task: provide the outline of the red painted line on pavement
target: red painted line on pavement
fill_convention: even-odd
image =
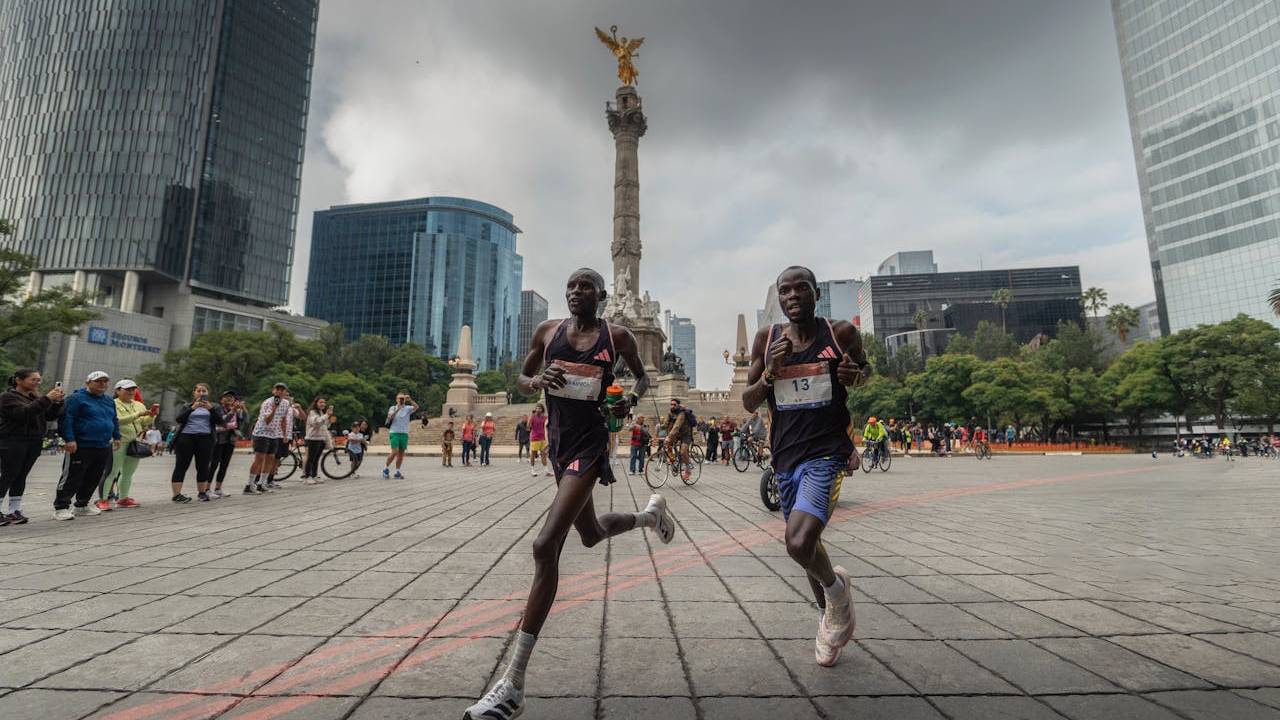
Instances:
[[[383,677],[395,670],[410,668],[441,656],[505,628],[523,611],[524,596],[513,594],[499,600],[487,601],[449,618],[458,622],[431,630],[426,637],[433,640],[492,621],[477,632],[463,637],[450,638],[428,651],[409,656],[401,662],[394,660],[337,680],[305,696],[288,696],[244,716],[246,720],[267,720],[303,707],[326,695],[333,695]],[[607,591],[603,582],[606,569],[583,572],[561,583],[561,593],[582,589],[579,595],[563,598],[552,607],[551,614],[559,614],[594,599],[625,590],[738,551],[780,539],[786,526],[777,518],[762,528],[746,528],[699,548],[691,542],[653,552],[655,565],[661,555],[664,563],[651,575],[641,575],[610,583]],[[250,693],[249,697],[265,697],[256,693],[270,687],[275,693],[382,658],[401,649],[395,646],[416,637],[355,638],[304,657],[295,667],[318,666]],[[1080,480],[1151,472],[1154,468],[1137,468],[1124,470],[1094,472],[954,488],[897,497],[836,510],[830,521],[835,523],[907,506],[921,505],[943,499]],[[291,666],[284,662],[202,690],[197,694],[185,694],[109,714],[102,720],[140,720],[160,712],[207,699],[210,695],[271,677]],[[342,667],[318,664],[330,657],[379,642],[391,647],[342,657]],[[436,616],[430,620],[396,628],[398,633],[429,628],[443,617]],[[166,720],[196,716],[208,711],[209,702],[178,715],[166,715]],[[614,569],[629,568],[650,562],[648,554],[622,562]]]

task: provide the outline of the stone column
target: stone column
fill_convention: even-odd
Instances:
[[[748,375],[750,360],[750,350],[748,343],[745,316],[739,313],[737,320],[737,333],[736,350],[732,357],[733,363],[733,373],[729,391],[730,413],[741,409],[742,397],[747,386]]]
[[[624,86],[617,89],[615,104],[607,106],[606,114],[609,128],[615,140],[614,226],[611,248],[615,288],[626,287],[638,297],[641,291],[640,276],[641,242],[640,237],[638,158],[638,142],[647,130],[647,121],[642,109],[641,100],[633,86]]]
[[[121,294],[120,309],[125,312],[132,313],[137,313],[140,279],[139,273],[131,270],[125,272],[124,282]]]
[[[27,293],[27,297],[31,297],[39,294],[43,288],[43,274],[38,271],[32,271],[29,275]]]
[[[453,371],[442,412],[442,417],[448,418],[450,409],[454,410],[460,418],[474,411],[478,394],[474,372],[476,365],[472,357],[472,333],[469,325],[463,325],[459,337],[458,356],[448,362]]]

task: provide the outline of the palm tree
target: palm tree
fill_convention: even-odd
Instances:
[[[1111,306],[1106,322],[1107,328],[1116,334],[1122,344],[1127,342],[1127,336],[1130,329],[1138,325],[1140,317],[1137,310],[1123,303],[1118,303]]]
[[[1098,317],[1101,308],[1107,306],[1108,293],[1103,289],[1095,286],[1089,288],[1082,293],[1080,300],[1081,304],[1090,311],[1093,317]]]
[[[1011,290],[1007,288],[1001,288],[994,291],[992,298],[992,302],[1000,307],[1002,316],[1002,332],[1007,333],[1006,312],[1013,299]]]
[[[1280,316],[1280,288],[1276,288],[1269,294],[1268,301],[1274,313]]]
[[[926,328],[928,320],[928,313],[922,309],[915,311],[913,317],[913,321],[918,331]]]

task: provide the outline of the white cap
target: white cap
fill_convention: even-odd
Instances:
[[[137,384],[133,381],[129,379],[123,379],[119,381],[114,386],[116,390],[122,389],[137,388]]]
[[[86,378],[86,382],[92,382],[96,380],[105,378],[109,378],[108,373],[100,370],[97,370],[90,372]]]
[[[485,415],[486,418],[488,418],[492,417],[492,413],[491,412],[487,412]]]

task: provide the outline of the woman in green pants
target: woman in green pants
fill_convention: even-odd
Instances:
[[[115,403],[121,438],[118,448],[114,451],[112,468],[103,480],[101,493],[110,491],[113,483],[118,483],[119,502],[114,505],[123,508],[139,507],[139,503],[129,496],[133,477],[140,458],[127,455],[127,448],[132,441],[139,438],[154,421],[159,409],[159,404],[153,404],[150,408],[136,399],[136,385],[132,380],[122,379],[115,384]],[[112,509],[113,501],[109,498],[98,500],[98,506],[105,510]]]

